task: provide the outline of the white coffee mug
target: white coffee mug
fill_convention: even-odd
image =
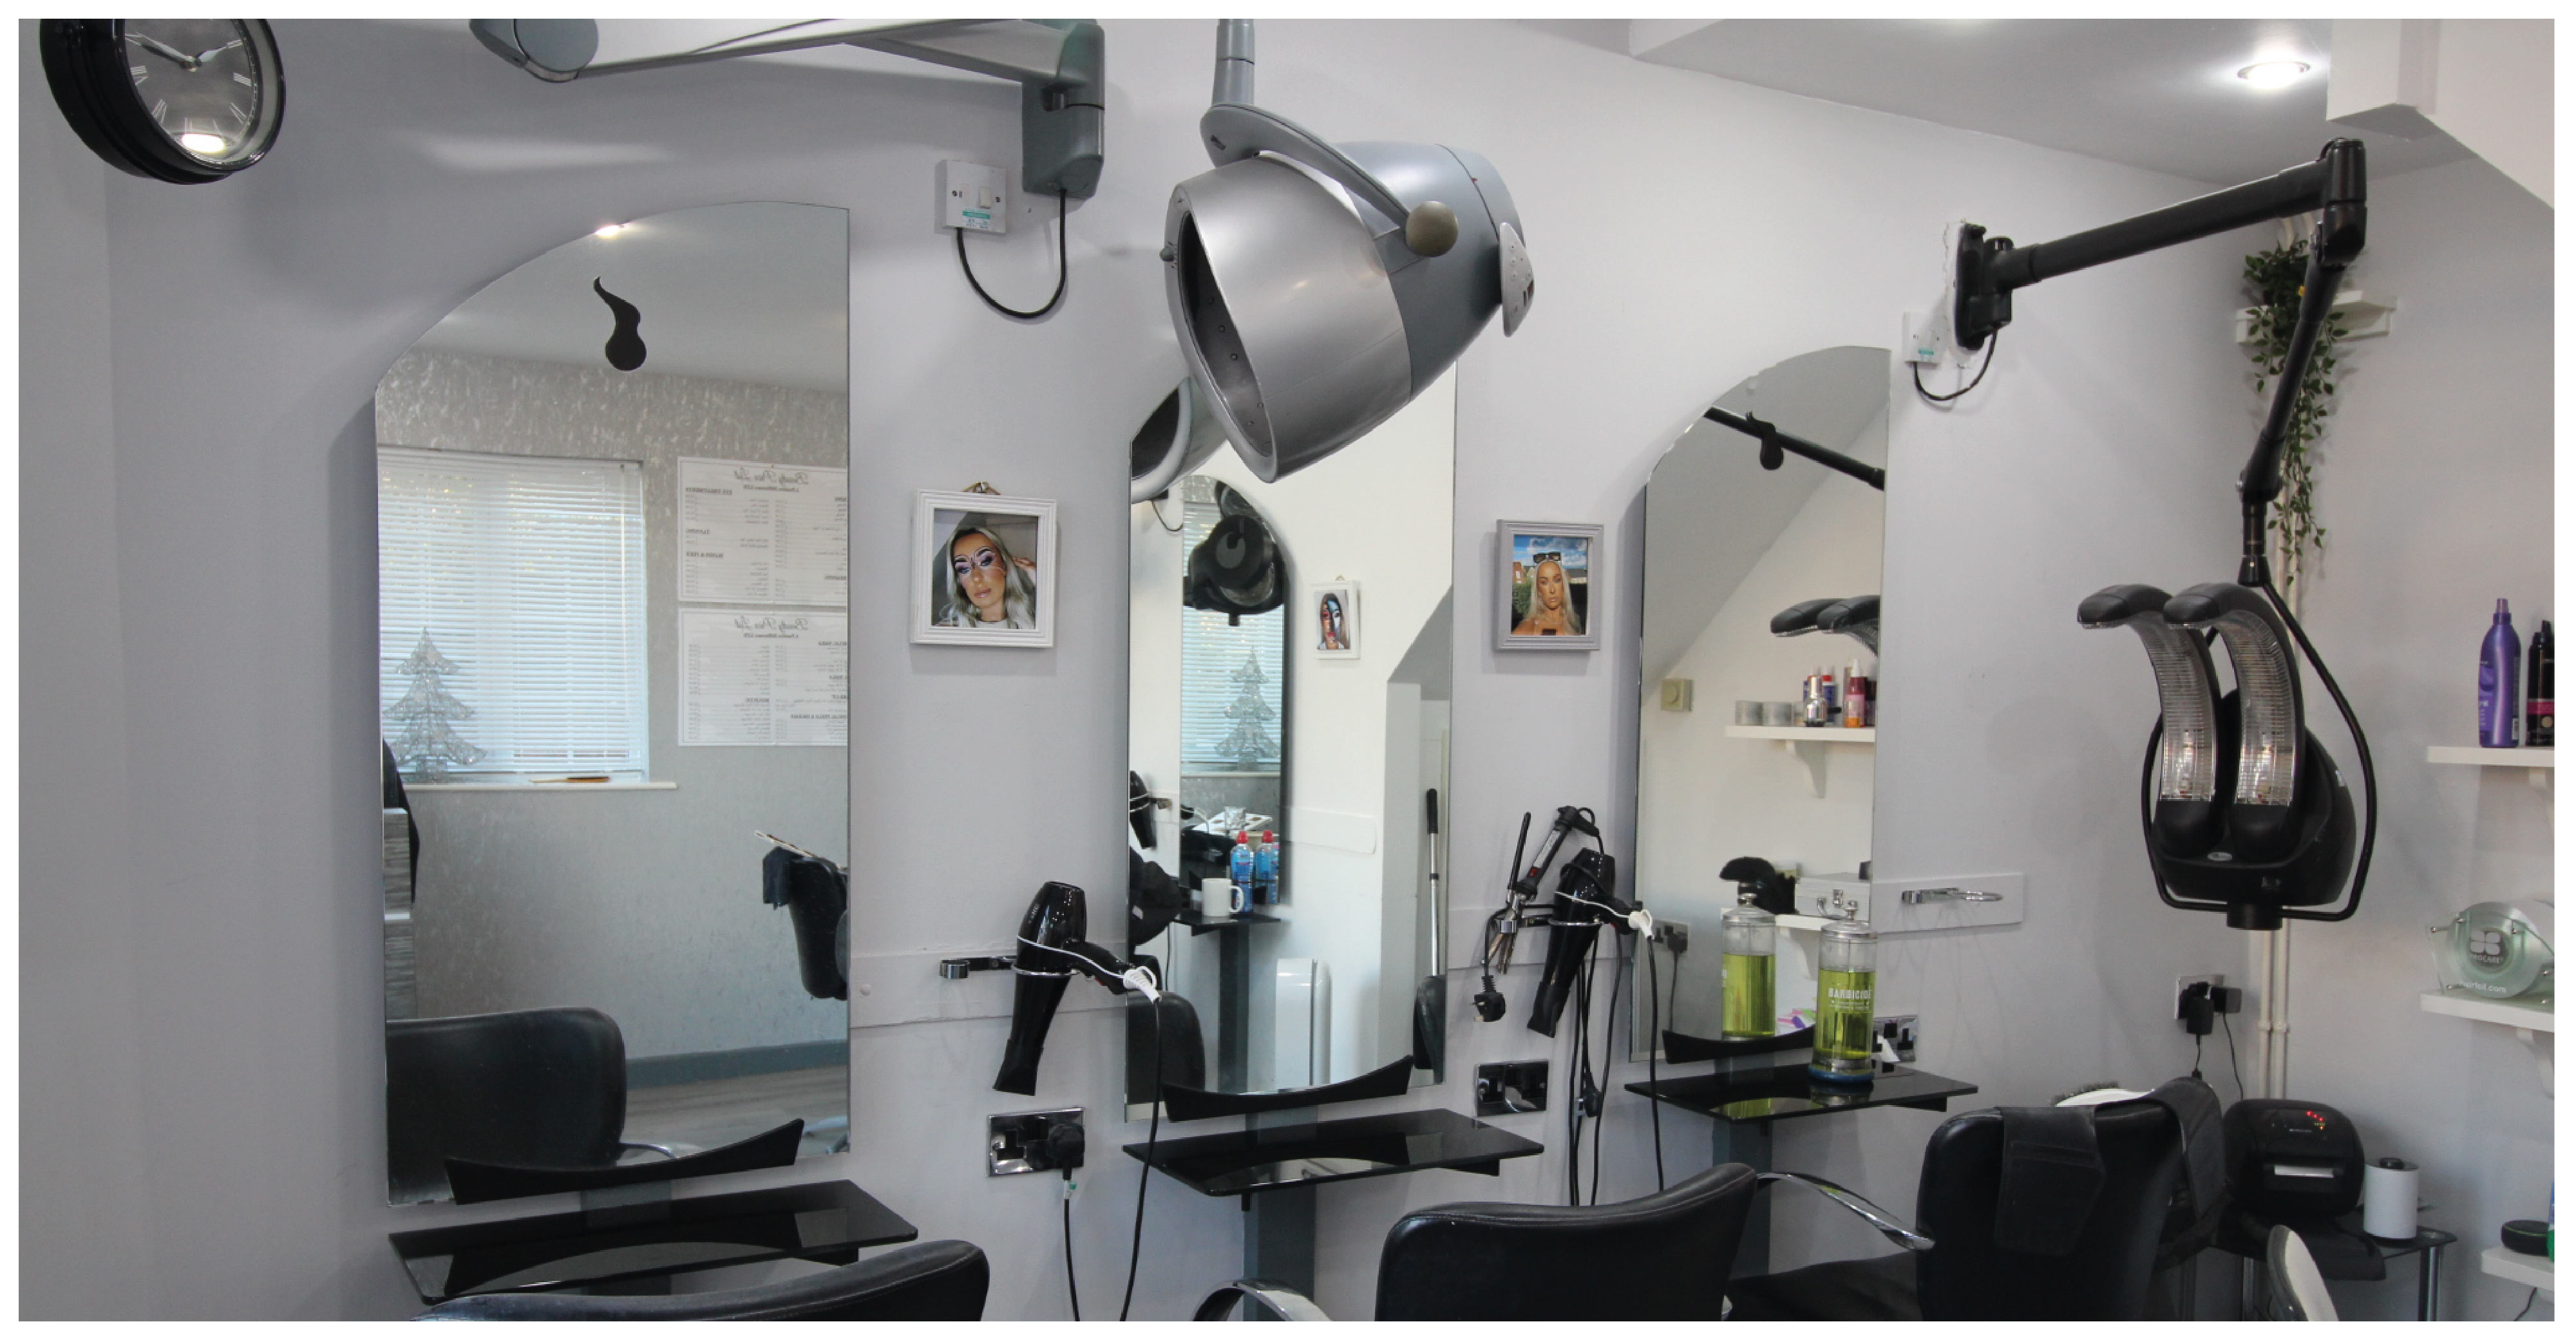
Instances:
[[[1209,877],[1202,880],[1193,892],[1193,902],[1198,911],[1204,914],[1217,914],[1229,911],[1232,907],[1232,884],[1226,877]]]

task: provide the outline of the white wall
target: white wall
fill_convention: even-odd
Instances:
[[[489,275],[607,220],[726,199],[799,199],[853,210],[852,405],[857,563],[900,563],[912,491],[973,481],[1061,501],[1064,588],[1059,646],[1039,653],[907,645],[896,589],[853,594],[853,789],[856,927],[878,953],[998,946],[1040,880],[1116,890],[1123,860],[1124,443],[1178,376],[1154,258],[1167,185],[1195,170],[1210,37],[1206,22],[1111,24],[1110,166],[1101,197],[1075,211],[1068,306],[1044,324],[1011,325],[975,304],[921,206],[937,158],[1014,161],[1016,93],[852,55],[821,66],[733,64],[544,87],[442,26],[278,25],[298,97],[276,156],[236,183],[187,189],[111,176],[63,129],[21,32],[23,390],[25,695],[22,828],[21,1312],[55,1316],[399,1316],[415,1307],[381,1234],[460,1217],[456,1209],[383,1209],[367,396],[392,358]],[[2187,182],[1650,66],[1507,25],[1278,23],[1262,27],[1262,98],[1328,136],[1445,139],[1484,151],[1510,178],[1540,270],[1540,300],[1518,337],[1484,337],[1459,369],[1458,571],[1485,573],[1497,516],[1599,518],[1612,526],[1603,653],[1492,653],[1489,602],[1463,598],[1457,661],[1454,943],[1463,954],[1501,881],[1517,813],[1575,801],[1625,833],[1634,745],[1635,498],[1656,456],[1709,397],[1790,353],[1889,340],[1899,313],[1938,296],[1945,221],[2046,238],[2194,194]],[[2030,1103],[2091,1077],[2172,1075],[2189,1053],[2167,1018],[2173,972],[2243,963],[2241,938],[2153,903],[2124,813],[2151,701],[2134,650],[2073,626],[2074,601],[2107,581],[2224,577],[2251,401],[2225,331],[2244,235],[2054,281],[2021,297],[1986,387],[1947,413],[1907,403],[1891,417],[1892,454],[1917,475],[1889,507],[1890,644],[1878,855],[1886,871],[2023,870],[2030,881],[2025,925],[1914,939],[1889,959],[1890,1006],[1923,1012],[1926,1066],[1983,1084],[1978,1102]],[[2499,571],[2458,536],[2542,536],[2547,284],[2432,241],[2502,229],[2543,257],[2549,220],[2512,214],[2463,176],[2375,216],[2383,249],[2424,248],[2406,300],[2457,314],[2420,332],[2425,384],[2468,377],[2489,403],[2537,406],[2534,437],[2478,443],[2458,476],[2396,452],[2383,537],[2482,593]],[[1034,1105],[986,1090],[1006,1024],[982,1017],[853,1031],[853,1153],[733,1185],[846,1175],[937,1236],[973,1239],[994,1257],[993,1318],[1061,1317],[1054,1180],[985,1178],[980,1115]],[[1136,1125],[1115,1125],[1120,1015],[1086,1009],[1058,1019],[1035,1102],[1089,1105],[1096,1164],[1075,1212],[1081,1271],[1096,1312],[1121,1277]],[[1322,1302],[1364,1317],[1382,1231],[1403,1209],[1454,1198],[1546,1199],[1562,1182],[1561,1150],[1486,1177],[1448,1173],[1342,1184],[1322,1194]],[[2467,666],[2466,591],[2334,613],[2320,590],[2317,633],[2369,703],[2439,703],[2405,687]],[[1240,1266],[1237,1206],[1154,1183],[1136,1313],[1168,1319]],[[1904,1210],[1931,1114],[1874,1111],[1781,1135],[1780,1164],[1840,1176]],[[2436,1089],[2449,1066],[2319,1010],[2302,1016],[2301,1087],[2320,1098]],[[1453,975],[1451,1079],[1399,1102],[1466,1106],[1473,1062],[1546,1052],[1518,1024],[1476,1025]],[[1041,229],[980,249],[985,284],[1025,302],[1052,281]],[[1613,1100],[1603,1199],[1652,1187],[1641,1109]],[[2390,838],[2391,867],[2457,871],[2476,835],[2455,807],[2427,839]],[[2401,1014],[2422,974],[2394,928],[2368,1001]],[[1780,1253],[1877,1249],[1784,1204]],[[1618,201],[1631,181],[1663,183],[1673,223],[1641,224]],[[2408,454],[2444,439],[2407,419],[2449,403],[2382,404]],[[1669,1163],[1698,1168],[1706,1123],[1666,1122]],[[2365,663],[2418,628],[2432,642],[2365,688]],[[2503,1312],[2462,1254],[2450,1286],[2488,1318]],[[1507,1123],[1557,1142],[1562,1108]],[[2354,1102],[2371,1125],[2424,1121]],[[2518,490],[2521,526],[2487,527]]]

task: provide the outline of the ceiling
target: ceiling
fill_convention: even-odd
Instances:
[[[614,237],[583,236],[529,261],[483,288],[421,338],[420,348],[607,368],[604,349],[613,329],[612,313],[592,289],[593,281],[640,309],[646,360],[638,373],[716,378],[833,392],[845,392],[847,379],[848,220],[841,209],[778,203],[743,203],[677,211],[635,221]]]
[[[1719,21],[1617,20],[1535,21],[1534,26],[1643,60],[1789,92],[1982,132],[2220,185],[2243,182],[2313,159],[2325,141],[2341,134],[2365,141],[2374,178],[2468,157],[2468,151],[2440,133],[2415,142],[2336,126],[2324,120],[2332,22],[2324,19],[2016,20],[1838,20],[1740,19]],[[2300,59],[2314,69],[2284,90],[2259,90],[2234,76],[2246,64],[2277,59]]]

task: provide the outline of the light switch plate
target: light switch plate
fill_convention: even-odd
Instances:
[[[1660,681],[1660,706],[1665,711],[1688,712],[1693,711],[1694,681],[1686,678],[1669,678]]]
[[[1007,232],[1008,191],[1006,174],[999,168],[958,160],[945,160],[937,166],[937,226],[998,234]]]
[[[1902,360],[1907,363],[1921,365],[1938,364],[1945,353],[1948,343],[1947,334],[1943,323],[1937,314],[1910,312],[1905,314],[1901,344]]]

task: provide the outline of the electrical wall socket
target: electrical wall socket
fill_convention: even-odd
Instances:
[[[965,161],[951,160],[939,162],[937,175],[936,226],[999,234],[1007,232],[1008,189],[1006,176],[1002,169]]]
[[[1484,1117],[1542,1111],[1546,1108],[1548,1063],[1544,1058],[1514,1062],[1480,1064],[1476,1069],[1474,1087],[1477,1116]]]
[[[2206,984],[2214,991],[2225,986],[2225,975],[2214,973],[2181,974],[2176,980],[2174,995],[2174,1018],[2178,1020],[2185,1018],[2182,1003],[2184,994],[2195,984]]]
[[[1687,952],[1690,936],[1690,924],[1658,918],[1655,922],[1653,939],[1666,945],[1671,953],[1677,955]]]
[[[1910,312],[1905,314],[1900,348],[1902,361],[1920,365],[1938,364],[1948,350],[1949,342],[1945,323],[1938,314]]]
[[[1919,1042],[1919,1017],[1912,1015],[1876,1017],[1874,1023],[1877,1036],[1889,1042],[1893,1047],[1899,1061],[1909,1063],[1915,1061]]]
[[[1063,1168],[1079,1168],[1083,1162],[1082,1108],[1077,1107],[988,1116],[988,1176],[1020,1174]],[[1060,1127],[1070,1129],[1066,1137],[1050,1141]]]

